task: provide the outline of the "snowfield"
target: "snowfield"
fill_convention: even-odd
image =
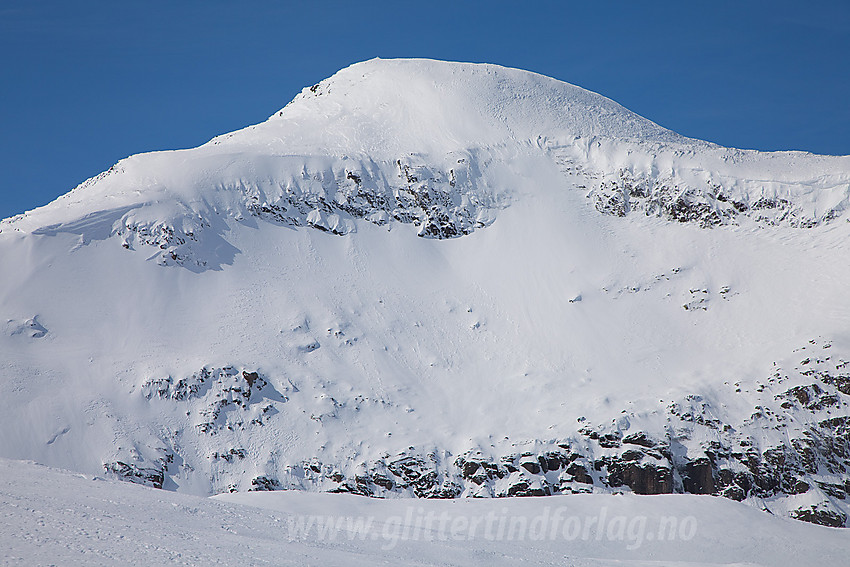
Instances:
[[[758,515],[757,509],[828,526],[847,526],[850,485],[850,262],[850,157],[730,149],[677,135],[585,89],[528,72],[495,66],[419,60],[372,60],[351,66],[303,92],[264,123],[215,138],[200,148],[133,155],[46,206],[0,222],[0,456],[202,496],[283,489],[346,493],[392,499],[579,495],[564,506],[634,506],[650,514],[669,504],[721,529],[720,517],[730,511],[797,534],[815,530]],[[320,507],[351,501],[390,516],[411,503],[364,503],[360,499],[273,494],[267,502]],[[752,512],[728,501],[682,496],[638,500],[630,494],[710,494],[752,505]],[[731,550],[714,538],[703,546],[734,562]],[[503,506],[499,503],[421,503],[428,507]],[[126,487],[164,502],[180,497]],[[503,505],[538,511],[538,501]],[[485,546],[475,560],[505,550]],[[580,557],[597,557],[595,542]]]
[[[841,565],[850,551],[850,543],[844,531],[780,519],[725,499],[687,495],[645,497],[596,495],[502,500],[425,501],[369,499],[350,495],[285,492],[226,495],[212,499],[152,489],[16,461],[0,460],[0,548],[4,549],[3,565],[303,565],[346,566],[388,564],[399,565],[538,565],[592,567],[613,565],[642,566],[668,565],[700,567],[736,565],[758,566]]]

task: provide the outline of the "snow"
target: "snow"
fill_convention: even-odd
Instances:
[[[750,419],[756,404],[779,410],[781,386],[756,390],[781,365],[803,386],[806,378],[792,372],[810,340],[830,344],[834,363],[850,357],[848,278],[850,157],[735,150],[681,137],[590,91],[531,73],[494,66],[415,60],[372,60],[349,67],[304,92],[264,123],[213,139],[197,149],[134,155],[47,206],[0,223],[0,416],[0,455],[100,475],[109,463],[132,464],[142,470],[165,469],[164,488],[199,495],[251,489],[260,476],[312,492],[332,487],[309,479],[302,464],[316,460],[351,476],[389,455],[429,455],[442,464],[475,450],[494,459],[577,440],[584,425],[669,434],[667,407],[698,394],[718,417],[768,446],[787,442],[787,433]],[[632,199],[623,218],[599,211],[624,183],[662,187],[674,196],[692,190],[723,220],[711,229],[650,213],[651,199]],[[709,436],[696,430],[680,451],[698,453]],[[268,384],[245,395],[243,374],[254,371]],[[193,395],[174,395],[181,380],[198,385]],[[735,201],[747,206],[746,213],[731,213]],[[761,209],[761,200],[788,203]]]
[[[603,565],[677,565],[697,567],[728,565],[768,566],[841,565],[850,551],[850,544],[843,531],[783,520],[729,500],[685,495],[648,497],[595,495],[483,501],[380,501],[353,496],[284,492],[222,495],[213,499],[173,493],[18,461],[0,460],[0,548],[4,549],[3,565],[182,565],[378,565],[515,565],[522,562],[544,565],[598,566]]]
[[[637,115],[605,97],[570,84],[525,71],[484,64],[449,63],[425,60],[373,60],[351,66],[303,92],[266,122],[215,138],[198,149],[141,154],[129,157],[57,200],[47,211],[15,220],[17,230],[108,233],[124,207],[149,212],[149,220],[168,220],[176,204],[191,216],[213,211],[232,211],[242,215],[241,192],[257,193],[271,203],[286,189],[311,193],[327,191],[326,185],[315,182],[328,174],[354,170],[369,171],[386,181],[395,176],[394,165],[398,159],[449,169],[458,159],[471,161],[495,190],[510,191],[513,180],[500,177],[519,168],[528,157],[538,157],[541,149],[559,150],[610,173],[623,169],[652,172],[656,175],[683,175],[683,181],[725,182],[746,196],[766,191],[770,194],[818,188],[833,201],[846,203],[850,157],[814,156],[800,152],[767,153],[729,149],[683,137]],[[153,205],[171,201],[165,211]]]

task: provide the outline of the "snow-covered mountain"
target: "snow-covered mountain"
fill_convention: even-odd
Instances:
[[[547,77],[503,67],[418,60],[372,60],[351,66],[303,92],[264,123],[216,138],[196,149],[133,155],[46,206],[0,222],[0,455],[197,494],[284,488],[390,496],[432,497],[538,495],[579,492],[710,493],[829,526],[846,525],[850,487],[850,261],[850,158],[730,149],[682,137],[634,114],[605,97]]]

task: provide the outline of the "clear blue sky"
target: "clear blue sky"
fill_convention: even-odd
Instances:
[[[643,116],[683,134],[731,146],[767,150],[798,149],[831,154],[850,154],[850,1],[694,2],[532,2],[443,2],[288,2],[216,0],[192,1],[82,1],[1,0],[0,5],[0,217],[6,217],[46,203],[124,157],[139,152],[197,146],[216,135],[265,120],[302,89],[354,62],[375,57],[419,57],[494,63],[536,71],[604,94]]]

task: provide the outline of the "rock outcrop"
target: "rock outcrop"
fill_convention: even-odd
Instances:
[[[625,411],[607,424],[592,424],[579,416],[574,436],[554,441],[514,442],[515,450],[502,452],[473,447],[458,456],[438,448],[425,452],[414,450],[349,464],[320,455],[306,461],[290,462],[253,478],[249,490],[299,489],[349,493],[372,497],[395,495],[423,498],[546,496],[556,494],[629,491],[639,494],[689,493],[714,495],[754,503],[804,521],[833,526],[846,526],[850,483],[850,405],[848,361],[829,354],[830,343],[811,341],[806,352],[812,352],[791,370],[778,369],[764,381],[748,386],[739,382],[728,385],[728,396],[741,396],[753,402],[752,414],[741,422],[730,422],[727,415],[700,395],[692,394],[664,406],[662,426]],[[228,367],[203,369],[185,378],[164,377],[145,381],[140,394],[151,403],[188,404],[187,417],[198,416],[193,435],[227,437],[266,424],[289,399],[272,387],[273,378],[256,371]],[[116,461],[104,465],[107,471],[131,481],[162,487],[174,455],[169,453],[151,464]],[[261,457],[238,446],[223,446],[208,457],[220,475],[239,477],[239,471],[252,463],[256,471]],[[334,418],[347,402],[331,399],[328,413],[310,416],[320,421]],[[352,401],[356,412],[367,400],[358,398]],[[294,397],[300,394],[294,387],[286,393]],[[191,455],[181,454],[180,460],[191,460]],[[227,490],[236,490],[238,483],[232,482]]]

